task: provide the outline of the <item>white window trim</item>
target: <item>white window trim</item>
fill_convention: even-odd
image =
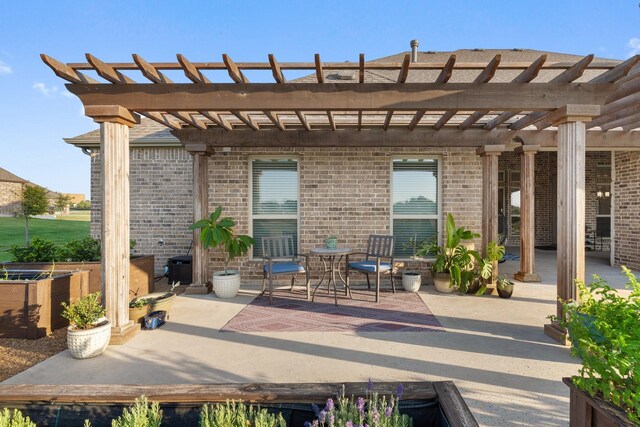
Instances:
[[[253,222],[254,218],[253,211],[253,161],[258,160],[289,160],[296,161],[297,171],[297,214],[295,215],[297,232],[297,247],[300,252],[300,160],[299,156],[293,155],[252,155],[248,157],[248,180],[249,184],[248,203],[248,225],[249,235],[253,237]],[[262,214],[258,215],[259,219],[293,219],[294,215],[288,214]],[[262,261],[264,258],[254,258],[253,249],[253,245],[250,250],[249,257],[249,261]]]
[[[393,222],[394,218],[393,209],[393,164],[394,160],[407,159],[412,159],[435,160],[437,163],[437,199],[437,214],[413,215],[402,215],[401,218],[408,219],[436,219],[437,241],[439,245],[442,245],[442,194],[442,155],[430,155],[411,153],[406,154],[390,156],[389,168],[390,174],[390,186],[389,190],[390,198],[390,234],[393,235]],[[415,261],[415,259],[409,258],[395,258],[396,261]],[[435,259],[434,257],[424,257],[419,260],[430,261]]]

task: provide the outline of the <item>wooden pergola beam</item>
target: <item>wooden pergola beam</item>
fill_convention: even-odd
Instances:
[[[447,128],[437,131],[431,128],[421,127],[412,131],[405,128],[391,128],[384,132],[381,128],[359,131],[354,128],[334,131],[329,128],[314,130],[310,132],[303,129],[288,129],[285,133],[274,129],[261,129],[260,133],[247,130],[236,130],[229,132],[214,128],[203,130],[184,128],[172,133],[182,141],[192,143],[206,143],[212,147],[386,147],[478,147],[486,145],[510,143],[516,136],[523,140],[526,145],[540,146],[541,151],[555,151],[557,147],[557,132],[552,130],[540,131],[522,131],[516,132],[502,128],[489,132],[480,128],[474,128],[463,131],[456,128]],[[611,131],[607,132],[597,131],[588,131],[587,136],[587,150],[640,150],[640,143],[637,136],[630,132]]]
[[[315,69],[318,83],[324,83],[323,65],[320,59],[320,56],[317,52],[314,57]],[[333,113],[332,111],[327,111],[328,120],[330,125],[333,130],[336,130],[336,126]]]
[[[511,82],[516,83],[528,83],[536,78],[547,59],[547,55],[543,54]],[[518,113],[514,112],[504,112],[484,125],[484,129],[490,130],[494,129],[498,126],[514,117]]]
[[[600,114],[600,105],[577,105],[569,104],[550,112],[544,116],[544,118],[537,123],[536,126],[539,130],[552,126],[557,125],[560,119],[565,120],[569,118],[573,121],[579,121],[585,123],[589,122]]]
[[[592,61],[595,55],[591,54],[585,57],[563,72],[551,80],[549,83],[553,83],[568,84],[582,76],[584,72]],[[532,112],[509,126],[510,129],[515,130],[519,130],[543,119],[546,113],[542,112]]]
[[[473,83],[476,84],[483,84],[489,82],[493,77],[501,60],[501,55],[497,54],[482,71],[476,78]],[[433,127],[437,130],[443,127],[458,111],[446,111],[442,116],[436,123]],[[477,112],[471,115],[469,121],[474,120],[472,123],[467,125],[469,126],[483,116],[485,113]]]
[[[453,70],[456,60],[456,55],[451,55],[443,68],[440,73],[435,82],[437,84],[443,84],[447,82],[451,78]],[[418,110],[411,121],[409,125],[409,129],[411,130],[415,129],[418,124],[425,114],[426,114],[427,110]]]
[[[349,111],[363,110],[368,111],[414,111],[423,109],[429,111],[473,111],[487,109],[495,111],[550,111],[567,104],[602,104],[615,88],[609,84],[534,84],[495,83],[489,84],[459,83],[436,84],[432,83],[352,83],[330,84],[301,83],[277,84],[262,83],[258,85],[246,84],[151,84],[121,85],[66,84],[69,91],[79,97],[85,105],[121,105],[134,111],[228,111],[232,110],[249,111],[289,111],[293,110],[308,111],[328,110]]]
[[[630,130],[635,128],[635,126],[630,129],[625,129],[626,126],[632,125],[640,121],[640,113],[633,115],[629,116],[600,125],[600,130],[605,131],[619,127],[621,127],[626,130]]]
[[[397,80],[397,83],[401,84],[406,82],[411,61],[411,54],[407,53],[404,58],[401,67]],[[387,113],[383,125],[383,130],[387,130],[393,115],[393,109]],[[361,113],[360,116],[361,118]]]
[[[272,72],[274,78],[278,84],[283,84],[287,81],[274,55],[270,53],[268,56],[270,64],[271,64]],[[295,111],[296,115],[305,129],[310,131],[310,126],[304,115],[299,111]],[[274,117],[272,114],[269,118]],[[274,125],[276,122],[273,119]],[[275,125],[278,126],[278,124]]]
[[[640,63],[640,55],[635,55],[623,62],[617,65],[613,68],[598,76],[591,80],[591,82],[596,83],[613,83],[622,79],[626,77],[628,74],[639,61]]]
[[[97,81],[87,76],[80,72],[75,70],[69,66],[45,54],[40,54],[41,58],[44,63],[51,68],[54,73],[59,77],[63,79],[72,83],[76,83],[80,84],[87,83],[100,83]]]
[[[615,121],[640,113],[640,104],[639,104],[615,112],[607,115],[602,115],[599,117],[586,124],[586,128],[589,129],[614,121]]]

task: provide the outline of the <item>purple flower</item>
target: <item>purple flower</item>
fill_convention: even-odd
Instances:
[[[373,383],[371,379],[372,378],[369,378],[367,388],[368,391],[372,391],[373,389]]]
[[[377,410],[378,409],[374,408],[373,413],[373,421],[375,426],[377,426],[379,423],[380,415]]]
[[[326,419],[326,412],[323,410],[319,412],[318,416],[318,420],[320,423],[324,423]]]
[[[333,399],[329,398],[326,403],[325,410],[325,411],[329,412],[333,411],[334,407],[334,404]]]
[[[402,384],[398,384],[396,391],[396,393],[397,399],[401,399],[402,395],[403,395],[404,387]]]
[[[329,420],[328,424],[331,426],[333,426],[335,421],[334,415],[333,413],[329,413]]]
[[[392,413],[392,407],[390,406],[388,406],[385,411],[385,416],[387,417],[391,417]]]
[[[344,427],[354,427],[353,422],[352,424],[352,420],[351,422],[350,420],[346,422],[346,426]]]
[[[360,413],[361,414],[363,414],[364,413],[365,399],[361,397],[357,397],[359,398],[356,401],[356,407]]]
[[[312,424],[308,421],[307,420],[304,424],[304,427],[311,427]]]
[[[319,425],[319,424],[318,420],[313,420],[312,425],[312,427],[318,427]]]
[[[318,416],[319,412],[320,412],[320,408],[315,404],[312,404],[312,409],[315,415]]]

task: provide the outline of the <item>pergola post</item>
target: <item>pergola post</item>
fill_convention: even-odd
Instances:
[[[206,145],[185,145],[192,156],[193,164],[193,223],[208,216],[208,160],[211,152]],[[192,282],[185,293],[194,294],[206,294],[210,292],[207,282],[207,274],[208,260],[207,251],[203,246],[200,240],[200,229],[193,230]]]
[[[514,150],[520,155],[521,161],[521,169],[520,188],[521,192],[520,201],[520,271],[514,275],[514,279],[524,282],[538,282],[541,280],[539,275],[535,273],[535,154],[539,150],[539,146],[524,145]]]
[[[586,131],[585,122],[589,122],[591,117],[599,115],[599,106],[586,106],[581,114],[572,115],[566,114],[566,107],[557,111],[557,119],[553,122],[558,128],[557,142],[558,146],[557,179],[557,292],[559,300],[578,300],[576,280],[584,281],[585,276],[585,169],[586,147]],[[544,332],[557,341],[567,344],[567,332],[555,323],[545,325]],[[562,317],[562,304],[558,300],[557,307],[557,316]]]
[[[500,144],[494,145],[486,145],[478,149],[477,152],[482,158],[483,175],[483,199],[482,222],[482,255],[486,256],[487,247],[489,242],[493,241],[497,241],[498,235],[498,160],[499,156],[505,149],[505,145]],[[496,261],[493,266],[493,276],[492,281],[497,275],[498,267]]]
[[[94,106],[85,108],[86,115],[91,117],[100,124],[101,134],[101,152],[102,194],[101,225],[102,260],[101,267],[102,287],[107,316],[112,323],[112,327],[110,344],[123,344],[139,332],[140,326],[129,319],[130,239],[129,160],[129,128],[140,121],[138,116],[119,106]]]

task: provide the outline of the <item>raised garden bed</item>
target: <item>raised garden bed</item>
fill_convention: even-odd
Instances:
[[[121,415],[123,406],[131,405],[137,397],[142,395],[160,403],[165,417],[164,425],[197,426],[200,408],[203,404],[236,400],[257,404],[274,412],[282,412],[289,427],[302,427],[305,421],[311,421],[315,417],[310,404],[324,405],[328,397],[335,397],[342,384],[338,383],[308,384],[219,384],[167,385],[43,385],[0,385],[0,408],[15,408],[21,410],[39,425],[82,425],[84,419],[89,419],[94,427],[111,425],[111,419]],[[438,427],[442,426],[471,427],[479,426],[452,381],[439,382],[416,382],[404,383],[404,391],[399,411],[412,417],[415,427],[429,426]],[[363,396],[368,383],[345,383],[345,395]],[[398,383],[375,383],[374,390],[387,395],[395,392]]]
[[[571,378],[563,378],[563,382],[570,388],[570,426],[573,427],[629,427],[638,425],[630,421],[626,413],[619,408],[597,397],[593,397],[578,388],[572,383]]]
[[[68,321],[61,316],[62,311],[61,302],[68,303],[89,293],[89,273],[85,271],[56,271],[52,273],[32,270],[3,270],[0,276],[0,338],[17,338],[36,339],[46,336],[54,330],[68,326]]]
[[[100,261],[90,262],[56,262],[55,265],[51,263],[6,263],[0,266],[8,270],[62,270],[69,271],[84,270],[89,271],[89,293],[101,291],[101,265]],[[130,289],[138,294],[138,296],[143,296],[154,291],[154,255],[138,255],[131,257],[130,266]],[[135,296],[131,292],[129,298],[131,301]]]

